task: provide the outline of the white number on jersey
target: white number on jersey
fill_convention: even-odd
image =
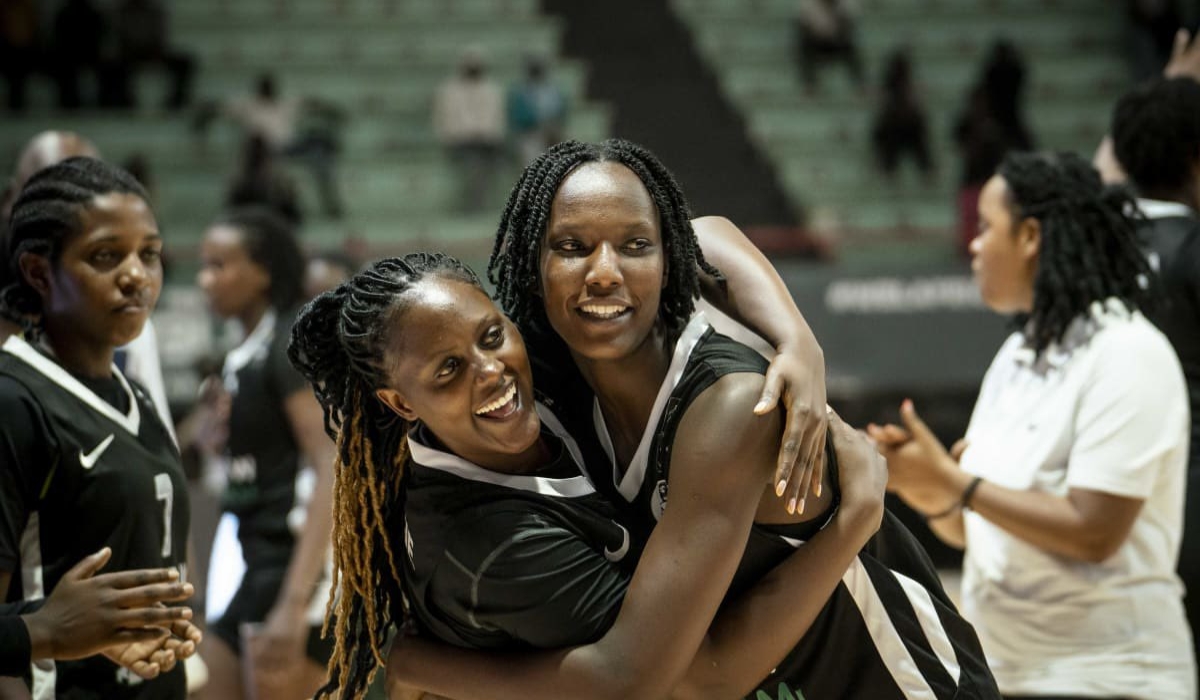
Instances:
[[[173,486],[169,473],[160,473],[155,476],[156,499],[163,502],[164,536],[160,555],[165,558],[171,556],[172,546],[172,530],[173,490]]]

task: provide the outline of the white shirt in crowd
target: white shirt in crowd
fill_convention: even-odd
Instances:
[[[436,93],[433,114],[433,127],[438,140],[444,144],[451,145],[473,142],[499,144],[505,138],[506,122],[503,92],[497,84],[487,77],[471,79],[456,75],[443,84]]]
[[[1004,343],[986,374],[967,434],[969,445],[961,460],[963,470],[1005,487],[1064,496],[1074,487],[1145,501],[1124,545],[1104,562],[1090,563],[1048,553],[1010,534],[974,512],[967,511],[963,591],[963,613],[976,627],[1001,691],[1007,695],[1065,695],[1192,700],[1196,697],[1195,660],[1181,601],[1182,587],[1175,571],[1181,537],[1189,427],[1187,395],[1180,364],[1166,338],[1141,315],[1113,301],[1093,304],[1090,315],[1074,322],[1061,343],[1051,346],[1037,362],[1019,332]]]

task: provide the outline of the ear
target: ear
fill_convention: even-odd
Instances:
[[[18,266],[21,274],[29,285],[45,300],[50,295],[52,269],[49,260],[44,256],[35,253],[25,252],[20,255]]]
[[[1040,250],[1041,230],[1040,221],[1032,217],[1027,217],[1019,223],[1017,231],[1017,240],[1018,248],[1026,259],[1034,262],[1037,258]]]
[[[414,411],[401,394],[395,389],[377,389],[375,393],[377,399],[392,411],[408,422],[415,422],[418,418]]]

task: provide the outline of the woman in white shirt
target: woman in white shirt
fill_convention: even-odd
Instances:
[[[1017,330],[1002,346],[987,373],[965,438],[948,453],[920,420],[909,400],[900,408],[907,430],[893,425],[869,428],[890,462],[890,488],[922,513],[940,539],[965,549],[962,611],[975,625],[1005,698],[1141,698],[1157,700],[1196,698],[1195,662],[1181,601],[1182,587],[1174,572],[1180,544],[1189,417],[1183,373],[1169,342],[1140,313],[1150,272],[1136,246],[1128,195],[1105,189],[1091,166],[1075,155],[1010,154],[982,191],[979,203],[980,232],[970,246],[973,269],[985,303],[997,313],[1015,316]]]

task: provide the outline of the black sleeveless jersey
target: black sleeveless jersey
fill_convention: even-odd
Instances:
[[[961,618],[942,587],[931,561],[914,537],[889,512],[877,534],[861,552],[807,634],[797,644],[778,668],[747,697],[751,700],[818,699],[826,698],[873,700],[1000,698],[973,628]],[[629,523],[636,539],[647,539],[667,505],[671,452],[678,426],[691,403],[722,376],[734,373],[765,373],[768,364],[757,352],[712,330],[703,314],[697,313],[681,335],[641,444],[623,475],[618,470],[598,403],[593,406],[594,429],[610,459],[607,471],[592,478],[603,490],[633,505],[635,514]],[[729,594],[733,597],[759,580],[827,522],[828,518],[792,525],[755,525]],[[836,455],[827,444],[827,459],[836,476]]]
[[[107,545],[114,551],[104,571],[175,566],[184,579],[190,504],[176,446],[144,391],[128,383],[115,367],[109,380],[80,380],[16,335],[8,339],[0,353],[0,461],[0,568],[12,572],[8,600],[44,597],[79,560]],[[143,682],[102,657],[70,662],[35,661],[31,673],[32,698],[127,699],[183,699],[186,694],[182,663],[171,673]]]
[[[521,476],[491,472],[439,448],[435,437],[420,425],[409,434],[410,454],[404,499],[404,521],[393,526],[392,542],[404,542],[405,592],[412,613],[423,630],[448,643],[471,648],[507,650],[572,646],[601,638],[615,620],[631,576],[630,533],[614,519],[614,511],[606,499],[597,493],[582,472],[583,454],[552,413],[539,404],[544,438],[556,453],[552,462],[535,475]]]
[[[232,399],[227,447],[229,463],[228,484],[221,506],[238,516],[238,534],[247,566],[286,566],[290,560],[295,540],[287,518],[296,504],[296,481],[300,466],[301,454],[285,409],[285,401],[289,395],[308,387],[302,375],[289,364],[286,353],[293,314],[268,312],[243,343],[227,355],[223,372],[224,384]]]

